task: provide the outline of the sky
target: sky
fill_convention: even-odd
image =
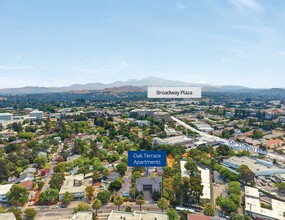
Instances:
[[[0,5],[0,88],[5,88],[29,86],[66,86],[77,83],[81,84],[98,82],[107,83],[132,79],[139,79],[152,76],[193,83],[204,83],[214,85],[240,85],[255,88],[285,87],[285,0],[126,0],[11,0],[1,0]]]

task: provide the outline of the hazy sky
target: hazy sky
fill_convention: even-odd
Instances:
[[[285,87],[285,0],[147,0],[1,0],[0,5],[0,88],[17,87],[30,85],[45,86],[62,86],[77,83],[102,82],[108,82],[153,76],[196,83],[223,84],[240,85],[254,87]]]

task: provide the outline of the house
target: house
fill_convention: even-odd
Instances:
[[[27,180],[29,181],[21,182],[20,185],[24,187],[28,190],[28,191],[33,190],[34,184],[35,183],[31,180]]]
[[[106,178],[105,182],[111,182],[115,180],[120,176],[118,172],[111,172],[108,176],[107,174],[107,180]]]
[[[13,184],[7,184],[3,185],[0,185],[0,203],[6,203],[8,200],[6,196],[6,195],[10,190],[12,188]]]

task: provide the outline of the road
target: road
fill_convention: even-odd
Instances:
[[[228,140],[223,139],[216,136],[210,135],[199,130],[192,127],[181,120],[173,116],[171,116],[171,119],[175,121],[179,124],[186,128],[191,130],[192,131],[197,133],[202,137],[204,137],[208,139],[212,139],[214,141],[219,142],[225,144],[229,143],[228,142]]]
[[[50,220],[55,219],[60,220],[71,219],[73,211],[73,208],[60,208],[58,209],[38,209],[38,213],[35,219],[36,220]],[[108,214],[109,215],[110,214],[112,210],[117,210],[117,208],[113,203],[109,203],[109,204],[102,206],[102,207],[98,212],[99,216],[109,217],[106,215]],[[147,203],[142,206],[142,210],[160,211],[160,209],[156,206],[158,205],[152,204]],[[139,210],[139,206],[134,203],[126,202],[121,206],[120,210],[123,211],[125,210],[126,206],[131,206],[132,210]]]
[[[58,147],[57,150],[54,154],[52,158],[51,165],[51,166],[48,173],[47,172],[47,176],[45,178],[45,183],[41,190],[41,192],[44,192],[48,187],[49,189],[49,182],[51,179],[53,172],[53,170],[56,165],[53,163],[57,161],[55,160],[61,155],[59,155],[62,150],[64,145],[63,144],[62,142]]]

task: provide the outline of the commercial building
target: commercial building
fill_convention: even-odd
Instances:
[[[157,109],[135,109],[130,112],[132,114],[137,114],[142,117],[144,117],[153,116],[155,112],[159,112],[161,110]]]
[[[285,218],[283,215],[285,208],[285,202],[283,202],[273,199],[271,199],[271,203],[266,205],[271,205],[271,208],[263,208],[261,204],[264,203],[260,200],[259,196],[259,192],[257,188],[256,188],[245,186],[245,213],[252,217],[252,218],[270,220],[285,220]]]
[[[74,199],[77,198],[83,198],[85,194],[85,188],[83,184],[84,180],[84,174],[78,174],[80,175],[69,176],[65,176],[65,180],[60,190],[59,195],[59,200],[61,201],[65,192],[68,192],[72,194]]]
[[[171,121],[171,115],[167,112],[155,112],[153,116],[153,118],[155,121],[166,122]]]
[[[14,184],[7,184],[3,185],[0,185],[0,203],[6,203],[8,200],[6,196],[6,195],[10,190],[13,185]]]
[[[205,132],[211,132],[215,130],[209,125],[205,123],[194,123],[194,124],[197,128],[199,130]]]
[[[285,174],[285,169],[277,167],[271,163],[263,160],[257,159],[252,158],[244,156],[242,157],[233,156],[233,157],[226,159],[223,160],[222,164],[230,168],[237,169],[242,165],[246,165],[254,172],[255,176],[264,176],[268,175]]]
[[[73,216],[71,220],[90,220],[94,219],[92,217],[92,211],[80,211],[78,212],[73,214]]]
[[[43,111],[36,110],[32,110],[34,111],[30,112],[30,117],[35,117],[37,119],[43,119],[44,115]]]
[[[9,121],[13,120],[13,115],[9,113],[0,113],[0,121]]]
[[[192,139],[187,137],[188,136],[182,135],[178,135],[180,136],[176,136],[165,138],[166,139],[159,138],[157,137],[153,138],[153,143],[154,145],[158,144],[162,144],[177,145],[187,145],[192,143]]]
[[[143,211],[126,212],[120,211],[115,211],[113,210],[110,215],[108,219],[109,220],[169,220],[169,219],[166,213],[159,212]]]
[[[0,213],[0,219],[3,220],[16,220],[16,218],[14,214],[12,213]]]
[[[152,178],[144,177],[136,179],[136,187],[139,192],[143,192],[146,200],[150,200],[152,199],[152,195],[154,191],[161,192],[162,188],[162,177],[160,176],[156,177],[150,177]]]
[[[137,123],[139,127],[145,127],[143,126],[149,127],[150,125],[150,121],[144,120],[136,120],[135,123]]]

